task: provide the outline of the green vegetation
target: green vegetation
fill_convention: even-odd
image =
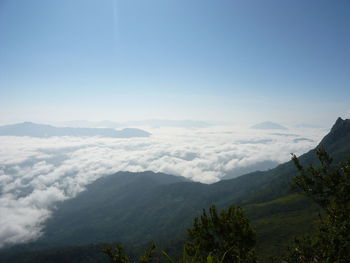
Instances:
[[[337,167],[331,167],[332,160],[323,148],[318,148],[317,154],[322,166],[318,168],[310,166],[306,169],[301,165],[299,159],[294,155],[293,160],[300,173],[294,179],[294,185],[323,209],[323,213],[316,227],[316,232],[312,235],[306,235],[295,239],[286,256],[287,262],[297,262],[301,263],[314,262],[347,262],[350,257],[350,159]],[[232,206],[218,214],[215,206],[211,206],[209,210],[209,216],[204,209],[199,218],[195,218],[192,228],[188,229],[188,233],[191,240],[184,245],[183,259],[175,260],[164,251],[163,253],[170,263],[181,262],[246,262],[257,262],[255,251],[256,238],[248,220],[244,215],[241,208]],[[109,247],[105,251],[113,263],[128,263],[128,257],[121,253],[121,247],[117,246],[116,253]],[[296,195],[291,195],[280,199],[256,205],[254,207],[266,207],[303,199]],[[150,262],[154,245],[146,254],[141,262]],[[301,217],[301,224],[304,219]]]
[[[323,209],[323,214],[317,224],[316,232],[312,235],[305,235],[304,237],[296,239],[294,245],[290,249],[287,258],[289,262],[348,262],[350,257],[350,159],[335,169],[331,167],[332,160],[324,149],[320,149],[316,152],[322,165],[319,169],[312,166],[305,168],[302,166],[296,156],[292,157],[301,174],[295,177],[295,187],[301,189],[304,194],[310,198]]]
[[[184,263],[195,262],[199,262],[214,263],[212,262],[229,263],[241,262],[248,263],[255,263],[257,260],[254,247],[256,242],[255,233],[251,227],[248,219],[245,217],[241,208],[233,206],[229,207],[227,210],[223,210],[218,214],[216,207],[214,205],[209,208],[209,216],[204,209],[200,217],[194,219],[194,223],[192,228],[188,229],[188,233],[190,240],[183,245],[183,252],[182,257],[177,260],[173,258],[165,251],[160,251],[170,263],[180,262]],[[111,263],[129,263],[130,259],[124,252],[122,245],[117,244],[116,247],[108,246],[102,250],[110,259]],[[139,258],[139,263],[144,263],[151,262],[155,259],[159,260],[154,242],[151,247],[145,251],[144,255]]]
[[[188,229],[188,233],[191,241],[184,244],[189,251],[194,251],[199,250],[199,255],[202,256],[207,257],[208,253],[218,258],[224,256],[224,262],[256,262],[255,250],[254,249],[256,242],[255,233],[251,227],[249,220],[245,216],[241,208],[233,206],[231,206],[226,210],[222,210],[219,215],[216,208],[213,204],[209,210],[209,216],[204,209],[199,218],[195,218],[194,223],[192,228]],[[192,252],[193,256],[196,253]]]
[[[154,242],[151,247],[144,252],[144,255],[140,256],[138,261],[139,263],[162,262],[175,263],[179,262],[184,263],[224,263],[226,253],[220,258],[214,255],[210,254],[203,258],[200,254],[197,248],[193,255],[189,255],[188,250],[184,247],[182,257],[178,259],[176,259],[170,256],[167,252],[163,251],[157,251]],[[109,246],[103,249],[103,253],[104,253],[109,257],[110,263],[130,263],[131,261],[128,255],[124,251],[122,244],[117,244],[115,247]]]
[[[260,263],[266,261],[272,256],[280,259],[288,244],[291,248],[290,254],[285,257],[291,262],[301,262],[292,260],[293,256],[302,255],[307,258],[307,253],[315,251],[317,247],[332,247],[333,251],[342,248],[347,253],[349,241],[349,228],[348,177],[349,163],[337,164],[350,156],[350,120],[339,119],[330,132],[320,143],[334,159],[331,163],[329,158],[321,154],[321,168],[315,168],[318,162],[317,151],[313,150],[299,157],[297,166],[291,161],[265,172],[256,172],[233,179],[221,181],[211,185],[189,182],[177,177],[149,172],[135,174],[124,172],[102,178],[90,185],[86,191],[74,198],[60,204],[45,229],[45,234],[38,242],[2,250],[0,254],[0,262],[60,262],[40,259],[44,254],[46,259],[51,255],[56,259],[60,255],[71,255],[75,262],[89,262],[75,256],[74,248],[90,259],[95,252],[96,258],[100,249],[89,249],[90,244],[113,243],[125,243],[125,250],[131,261],[135,261],[153,239],[161,249],[176,258],[183,258],[183,243],[195,241],[187,239],[185,234],[196,216],[200,218],[202,209],[215,203],[219,211],[227,211],[232,204],[242,207],[253,228],[256,232],[256,253]],[[210,253],[211,260],[221,261],[223,257]],[[296,192],[289,187],[296,177]],[[294,237],[305,234],[305,238],[300,238],[292,245]],[[202,260],[209,255],[201,251]],[[106,257],[95,261],[105,263]],[[193,255],[187,252],[187,256],[194,260]],[[328,239],[334,240],[330,244],[326,243]],[[322,254],[322,259],[329,256]],[[343,238],[335,239],[334,235]],[[325,182],[326,187],[320,187]],[[304,190],[306,195],[300,195]],[[158,255],[164,260],[164,255]],[[315,225],[314,220],[320,222]],[[340,213],[332,210],[345,212]]]

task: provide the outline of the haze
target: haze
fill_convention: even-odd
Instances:
[[[5,0],[0,2],[0,122],[4,124],[26,121],[46,122],[74,120],[101,120],[124,121],[151,119],[223,121],[237,123],[253,123],[268,120],[289,124],[304,123],[320,125],[329,127],[338,116],[349,117],[350,69],[349,1],[279,1],[275,0],[261,1],[230,0],[210,1],[110,0],[14,1]]]
[[[350,1],[302,0],[234,0],[62,0],[58,1],[38,0],[0,0],[0,126],[25,122],[32,132],[31,122],[54,125],[62,128],[46,127],[51,133],[41,130],[32,137],[23,130],[14,135],[5,130],[0,136],[0,247],[34,240],[42,235],[46,220],[50,217],[57,202],[73,198],[98,178],[121,171],[141,172],[150,171],[182,176],[190,180],[209,184],[257,170],[267,170],[289,160],[291,152],[300,155],[314,148],[338,117],[350,118],[350,76]],[[134,128],[118,132],[113,129]]]

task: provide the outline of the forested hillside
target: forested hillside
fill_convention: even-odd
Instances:
[[[317,216],[319,208],[299,194],[291,190],[290,186],[293,177],[298,173],[294,163],[290,161],[266,172],[256,172],[234,179],[221,181],[210,185],[186,181],[180,177],[150,172],[138,173],[121,172],[99,179],[88,187],[86,191],[82,193],[75,198],[58,204],[57,208],[52,217],[47,223],[44,236],[29,246],[30,249],[37,248],[42,249],[67,246],[86,245],[93,243],[106,243],[121,242],[129,246],[140,246],[153,240],[170,249],[176,248],[176,240],[182,240],[188,227],[192,224],[193,218],[199,215],[204,208],[208,208],[212,204],[216,204],[218,208],[226,208],[233,204],[243,207],[257,233],[257,244],[258,254],[262,259],[272,255],[278,255],[285,245],[296,235],[312,231],[311,223]],[[329,133],[320,143],[318,147],[324,147],[334,159],[334,165],[350,156],[350,120],[343,120],[339,118]],[[317,165],[317,157],[314,149],[298,158],[303,165]]]

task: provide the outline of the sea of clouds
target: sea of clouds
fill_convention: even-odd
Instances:
[[[26,242],[37,239],[42,233],[45,221],[49,218],[57,202],[72,198],[84,190],[86,186],[102,176],[121,171],[129,171],[136,172],[148,170],[183,176],[192,180],[207,183],[212,183],[238,169],[248,167],[263,161],[269,161],[277,163],[288,161],[291,153],[301,154],[315,147],[319,141],[328,131],[321,129],[299,129],[280,132],[245,129],[240,129],[236,127],[211,127],[194,129],[170,128],[147,129],[153,134],[148,138],[135,138],[125,139],[86,137],[63,137],[41,138],[5,136],[0,137],[0,247],[6,245]]]

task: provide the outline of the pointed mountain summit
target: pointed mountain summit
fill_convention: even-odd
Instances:
[[[268,121],[265,122],[259,123],[252,126],[251,125],[251,129],[270,130],[287,130],[289,129],[277,123],[272,122]]]
[[[331,129],[329,134],[325,136],[321,143],[325,141],[333,142],[334,144],[334,141],[339,139],[344,136],[346,136],[350,134],[350,119],[347,119],[343,120],[343,119],[339,117]]]
[[[321,141],[319,145],[319,147],[323,147],[332,154],[332,158],[336,160],[340,160],[346,155],[345,157],[350,157],[350,151],[349,147],[350,141],[350,119],[347,119],[343,120],[343,119],[339,117],[333,126],[330,131]]]

